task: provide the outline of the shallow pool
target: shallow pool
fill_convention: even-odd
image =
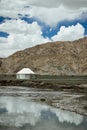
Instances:
[[[0,130],[87,130],[87,117],[74,113],[75,112],[66,111],[59,109],[55,108],[58,103],[60,107],[66,101],[68,105],[72,104],[69,102],[69,99],[76,98],[80,97],[81,95],[62,92],[60,91],[55,91],[46,89],[42,90],[43,89],[37,89],[28,87],[8,86],[0,86]],[[76,110],[78,108],[77,106]]]
[[[13,96],[0,96],[0,130],[87,130],[87,118],[84,116],[74,113],[75,112],[64,111],[50,106],[38,103],[32,101],[27,97],[17,96],[19,97]]]

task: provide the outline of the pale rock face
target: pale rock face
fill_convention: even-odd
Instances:
[[[83,75],[87,74],[87,37],[82,39],[81,39],[71,42],[56,42],[48,43],[40,45],[38,45],[34,47],[26,49],[22,51],[17,52],[9,57],[4,59],[0,59],[0,73],[15,73],[22,69],[23,68],[31,68],[35,73],[40,74],[44,74],[61,75]]]

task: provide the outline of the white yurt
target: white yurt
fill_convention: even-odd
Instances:
[[[18,72],[17,73],[16,75],[17,79],[30,79],[30,74],[35,74],[31,69],[27,68],[24,68]]]

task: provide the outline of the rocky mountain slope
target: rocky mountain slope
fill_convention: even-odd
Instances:
[[[81,39],[71,42],[56,42],[48,43],[40,45],[38,45],[34,47],[26,49],[22,51],[16,52],[16,53],[12,55],[7,58],[2,59],[1,57],[0,59],[0,73],[15,73],[19,71],[21,69],[25,67],[29,67],[30,68],[35,72],[38,74],[42,74],[65,75],[83,75],[87,74],[87,37],[86,37],[82,39]]]

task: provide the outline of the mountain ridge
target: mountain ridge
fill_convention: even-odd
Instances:
[[[34,46],[35,47],[25,49],[21,51],[19,51],[10,56],[6,58],[0,58],[0,73],[6,73],[8,74],[15,73],[22,69],[23,68],[29,68],[33,70],[36,74],[42,74],[59,75],[86,75],[87,73],[87,37],[74,41],[70,42],[70,41],[63,42],[61,41],[55,42],[51,42]]]

